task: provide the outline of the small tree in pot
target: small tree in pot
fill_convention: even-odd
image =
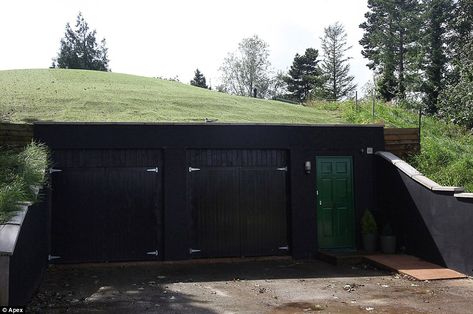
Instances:
[[[393,232],[391,225],[388,223],[383,227],[383,231],[381,237],[380,235],[381,248],[382,252],[388,254],[394,254],[396,250],[396,237]]]
[[[369,210],[365,210],[361,221],[361,225],[363,241],[363,246],[365,251],[372,252],[376,251],[377,233],[377,225],[373,215]]]

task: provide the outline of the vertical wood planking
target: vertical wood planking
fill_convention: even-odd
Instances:
[[[147,168],[154,168],[162,165],[161,150],[59,150],[54,153],[55,166],[63,171],[53,174],[52,187],[53,191],[52,222],[52,253],[63,258],[58,262],[111,261],[162,259],[163,224],[161,172],[148,172]],[[156,250],[160,252],[158,256],[145,254]]]
[[[189,173],[189,199],[192,216],[192,230],[193,248],[203,251],[192,256],[197,257],[256,256],[288,254],[287,250],[279,250],[279,247],[288,245],[287,223],[288,219],[287,206],[286,172],[277,170],[277,168],[287,166],[286,152],[277,150],[213,150],[200,149],[187,151],[188,165],[202,170]]]

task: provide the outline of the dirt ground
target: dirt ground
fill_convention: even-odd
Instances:
[[[288,259],[277,260],[220,262],[150,263],[77,265],[51,266],[39,291],[27,309],[31,311],[51,313],[211,313],[421,313],[471,313],[473,309],[473,279],[422,282],[409,280],[398,275],[374,269],[363,264],[355,266],[335,266],[319,261],[309,261],[301,262]]]

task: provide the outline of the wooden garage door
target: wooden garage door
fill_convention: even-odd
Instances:
[[[55,164],[54,168],[62,171],[52,173],[52,254],[60,257],[59,262],[113,261],[162,259],[162,234],[161,177],[159,170],[161,163],[161,151],[139,150],[90,150],[88,151],[59,151],[54,154]]]
[[[188,152],[188,159],[190,167],[189,178],[189,202],[192,214],[192,241],[193,257],[267,256],[288,254],[287,224],[286,155],[285,151],[271,150],[194,150]]]

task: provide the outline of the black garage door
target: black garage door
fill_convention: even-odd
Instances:
[[[162,259],[162,229],[161,178],[159,166],[161,165],[161,152],[157,150],[75,150],[73,151],[56,151],[54,156],[55,164],[54,168],[60,170],[52,174],[52,255],[60,257],[59,262],[114,261],[157,259]]]
[[[189,173],[189,185],[188,190],[190,210],[192,214],[192,257],[200,257],[263,256],[288,254],[287,224],[287,192],[286,188],[287,160],[285,151],[273,150],[194,150],[188,151]]]

